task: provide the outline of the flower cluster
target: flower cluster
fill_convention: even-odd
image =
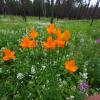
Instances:
[[[50,91],[49,90],[52,83],[52,88],[50,89],[55,89],[55,91],[59,91],[57,89],[57,88],[61,88],[62,86],[66,85],[67,81],[65,79],[67,78],[66,75],[70,76],[70,80],[72,75],[73,78],[75,72],[79,69],[77,65],[76,60],[70,57],[69,59],[66,55],[67,55],[66,48],[64,47],[67,47],[72,37],[70,31],[66,30],[64,31],[63,32],[61,28],[57,28],[55,24],[50,24],[50,25],[47,29],[47,33],[48,37],[47,37],[45,42],[43,42],[39,41],[38,36],[39,38],[39,34],[34,28],[28,35],[24,35],[22,39],[20,39],[19,44],[20,51],[23,52],[22,55],[22,61],[18,60],[20,59],[18,55],[17,57],[18,52],[16,49],[16,55],[15,57],[15,52],[10,50],[11,49],[4,49],[3,51],[3,55],[2,59],[5,64],[11,64],[9,63],[5,63],[5,62],[14,61],[12,60],[16,61],[11,63],[12,64],[16,62],[17,63],[18,63],[18,66],[25,67],[22,69],[17,71],[13,70],[11,70],[16,72],[16,79],[17,79],[19,83],[17,84],[24,84],[25,79],[25,78],[30,81],[25,83],[25,84],[29,84],[27,85],[33,84],[32,88],[36,85],[37,85],[36,88],[37,88],[39,84],[43,84],[41,85],[44,91]],[[75,97],[70,94],[69,93],[70,97],[66,99],[70,99],[73,100]],[[61,72],[59,71],[61,66],[63,66],[63,71]],[[64,75],[65,75],[64,78],[65,83],[64,83],[62,78],[60,78]],[[44,75],[44,76],[43,79],[40,79],[41,78],[42,75]],[[84,88],[83,84],[81,84],[82,89]],[[0,69],[0,73],[2,73],[2,69]],[[37,81],[39,79],[41,80],[40,81],[40,82]],[[26,56],[27,52],[29,55]],[[41,81],[44,80],[45,80],[45,82]],[[28,69],[28,71],[26,71],[26,69]],[[32,80],[36,80],[36,81],[32,82],[34,81]],[[25,69],[25,70],[24,72],[23,69]],[[62,50],[62,52],[59,51]],[[55,54],[55,55],[52,54],[56,53]],[[63,58],[63,59],[61,58],[62,56]],[[44,74],[49,74],[47,75]],[[45,77],[47,78],[46,80]],[[57,94],[56,92],[54,93]],[[37,46],[37,50],[36,48]],[[39,46],[39,50],[38,48]],[[40,67],[41,65],[41,69]],[[27,66],[28,68],[26,68]],[[47,86],[47,90],[46,89]],[[16,58],[18,59],[15,59]],[[22,64],[23,63],[25,64]]]
[[[16,57],[14,54],[16,53],[13,51],[8,50],[10,49],[6,49],[2,52],[4,52],[4,56],[3,59],[4,61],[8,61],[12,59],[15,59]]]
[[[78,67],[76,65],[76,61],[74,60],[69,60],[71,61],[67,61],[65,64],[65,68],[71,73],[72,73],[78,70]]]
[[[38,37],[38,32],[36,32],[35,30],[32,30],[32,32],[30,33],[30,38],[26,37],[23,38],[23,42],[19,45],[22,46],[22,48],[35,48],[37,46],[37,42],[35,41],[35,38],[37,38]],[[31,39],[30,39],[31,38]]]
[[[68,31],[64,31],[63,34],[60,28],[56,28],[56,25],[55,24],[51,24],[47,29],[47,33],[50,34],[52,34],[56,36],[56,38],[54,41],[53,37],[50,36],[48,37],[46,42],[43,42],[43,45],[45,49],[50,49],[48,50],[55,49],[56,45],[58,47],[64,48],[71,38],[71,33]],[[23,40],[20,44],[21,47],[25,49],[30,48],[35,48],[37,45],[37,41],[35,39],[39,36],[38,32],[34,29],[30,32],[30,35],[26,37],[23,37]],[[65,66],[66,69],[71,73],[75,72],[79,69],[78,68],[76,65],[76,61],[74,60],[68,60],[70,61],[66,61]],[[14,59],[17,57],[13,55],[16,53],[13,51],[8,50],[10,49],[5,49],[4,51],[4,55],[3,59],[4,61],[8,61],[12,59]]]
[[[24,37],[23,40],[23,42],[19,45],[23,47],[21,48],[35,48],[37,46],[37,42],[34,40],[29,39],[28,37]]]
[[[52,34],[56,36],[56,38],[54,41],[53,37],[49,36],[47,39],[47,42],[44,42],[43,45],[46,49],[54,49],[57,45],[57,47],[64,48],[68,42],[71,38],[71,35],[69,31],[64,31],[63,34],[60,28],[56,28],[55,24],[51,24],[47,29],[48,34]]]

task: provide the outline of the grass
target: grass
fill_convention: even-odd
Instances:
[[[100,85],[99,87],[100,81],[100,55],[99,57],[100,49],[100,44],[96,43],[96,39],[100,38],[100,20],[95,20],[93,26],[90,26],[90,20],[58,20],[58,21],[55,19],[56,26],[64,31],[65,29],[70,30],[72,37],[71,41],[68,44],[64,49],[57,49],[54,51],[50,53],[44,50],[40,43],[39,43],[37,48],[35,49],[24,50],[18,45],[21,43],[22,39],[23,36],[27,36],[34,27],[39,33],[39,38],[38,36],[37,41],[41,42],[45,41],[48,36],[46,30],[46,28],[49,24],[49,18],[43,18],[39,21],[37,17],[28,17],[28,21],[26,22],[25,23],[21,17],[9,16],[0,16],[0,99],[3,100],[34,100],[64,100],[71,99],[71,95],[75,97],[72,100],[83,100],[84,97],[86,97],[86,94],[91,95],[100,93]],[[79,68],[77,72],[76,72],[71,75],[69,73],[65,68],[64,64],[66,60],[70,60],[68,59],[75,59],[77,63],[78,68]],[[8,48],[16,52],[16,59],[10,62],[5,62],[2,60],[3,54],[3,50],[5,49]],[[89,88],[87,93],[82,92],[79,88],[79,83],[86,81],[87,81],[89,85]],[[22,73],[22,75],[21,79],[18,78],[18,73]],[[88,78],[87,78],[81,75],[88,73]]]

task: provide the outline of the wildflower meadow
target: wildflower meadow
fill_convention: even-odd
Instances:
[[[27,17],[28,21],[24,22],[21,17],[7,16],[6,17],[0,16],[0,100],[85,100],[88,96],[100,94],[100,20],[95,20],[93,26],[89,26],[90,20],[56,20],[55,18],[55,22],[51,24],[49,22],[49,18],[42,18],[39,22],[36,17]]]

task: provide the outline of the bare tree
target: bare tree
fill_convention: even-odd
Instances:
[[[61,9],[61,5],[60,0],[56,0],[55,9],[56,7],[55,12],[57,19],[57,21],[59,17],[60,19],[61,14],[62,13],[58,11]]]
[[[91,25],[92,27],[92,23],[93,24],[96,12],[96,11],[98,8],[100,1],[100,0],[98,0],[94,9],[93,13],[92,14],[92,18],[90,26]]]
[[[91,2],[91,0],[89,0],[88,4],[87,5],[86,17],[88,17],[90,4]]]
[[[6,9],[7,11],[6,6],[6,0],[0,0],[0,5],[1,11],[5,16],[6,14]]]
[[[20,0],[19,2],[21,10],[21,14],[25,22],[26,22],[26,15],[24,7],[24,3],[23,0]]]
[[[26,16],[38,16],[38,17],[40,21],[41,16],[43,16],[47,17],[51,16],[50,22],[53,23],[54,21],[54,17],[60,18],[64,18],[66,17],[70,19],[81,19],[85,18],[89,19],[92,18],[92,22],[90,23],[93,23],[93,21],[96,17],[96,19],[100,18],[100,13],[99,0],[98,1],[96,5],[97,6],[92,6],[90,7],[91,0],[88,0],[88,4],[86,0],[86,3],[85,0],[34,0],[32,3],[32,0],[0,0],[0,14],[7,15],[7,14],[16,15],[21,15],[26,22]],[[55,2],[57,3],[54,3]]]
[[[42,4],[43,12],[43,16],[46,17],[46,11],[45,0],[42,0]]]
[[[51,23],[55,22],[54,21],[54,0],[51,0]]]

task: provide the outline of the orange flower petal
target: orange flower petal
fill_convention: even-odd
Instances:
[[[55,33],[55,34],[58,38],[62,38],[62,35],[61,30],[62,29],[58,28]]]
[[[3,59],[5,61],[9,61],[10,59],[6,56],[4,56]]]
[[[30,33],[30,37],[33,38],[37,38],[38,36],[38,32],[37,32],[34,30]]]
[[[48,34],[55,34],[56,28],[55,24],[50,24],[50,25],[47,29]]]
[[[65,31],[62,35],[62,39],[65,41],[69,41],[71,39],[71,35],[69,31]]]
[[[54,49],[55,47],[55,43],[52,38],[53,37],[48,37],[47,40],[47,42],[44,42],[43,45],[46,49]]]
[[[66,61],[65,66],[66,69],[71,73],[75,72],[79,69],[78,68],[75,64],[76,64],[75,60],[69,60],[71,61]]]
[[[5,55],[9,55],[10,54],[10,50],[8,49],[6,49],[3,51]]]
[[[60,47],[64,48],[65,46],[65,41],[59,40],[55,40],[56,45],[59,47]]]
[[[13,55],[16,53],[13,51],[9,51],[11,50],[7,49],[3,51],[4,53],[4,55],[3,60],[6,61],[10,60],[11,59],[15,59],[17,57]]]

